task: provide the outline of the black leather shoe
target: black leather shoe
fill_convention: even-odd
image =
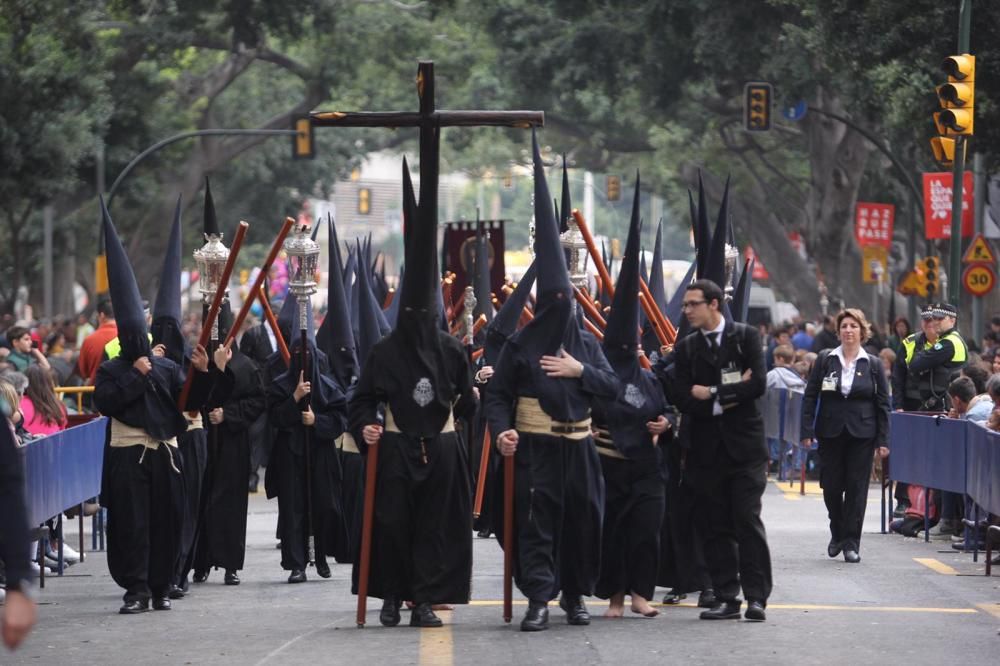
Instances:
[[[305,572],[302,570],[293,570],[289,576],[288,583],[292,584],[295,583],[302,583],[306,582],[307,578]]]
[[[748,607],[744,615],[746,620],[760,622],[766,621],[766,613],[763,604],[754,600],[748,602]]]
[[[384,626],[390,627],[398,625],[400,621],[400,613],[401,601],[392,597],[387,596],[384,600],[379,616],[380,623]]]
[[[590,617],[583,600],[581,596],[568,596],[564,594],[561,597],[559,602],[560,608],[564,610],[566,614],[568,624],[578,626],[585,626],[590,624]]]
[[[845,562],[850,563],[860,563],[861,559],[859,554],[856,550],[852,549],[844,549],[844,558]]]
[[[424,602],[416,605],[411,611],[410,626],[416,627],[429,628],[441,627],[444,623],[433,611],[430,603]]]
[[[665,605],[676,605],[686,598],[687,595],[683,593],[678,593],[671,590],[664,597],[662,603]]]
[[[697,605],[700,608],[705,608],[710,609],[715,607],[718,603],[714,594],[714,590],[710,589],[706,589],[700,593]]]
[[[477,537],[486,539],[491,537],[492,533],[490,529],[485,529],[477,531]]]
[[[317,559],[315,565],[316,569],[316,573],[322,578],[327,579],[331,577],[332,575],[330,567],[328,563],[325,559]]]
[[[827,552],[829,557],[832,558],[836,557],[842,552],[842,547],[841,542],[831,539],[828,545]]]
[[[152,601],[152,606],[153,610],[160,611],[166,611],[171,610],[171,601],[166,596],[161,598],[154,598]]]
[[[226,570],[224,578],[224,584],[227,585],[234,586],[239,585],[241,581],[238,575],[237,570],[233,569],[234,570]]]
[[[120,614],[137,614],[147,612],[150,610],[149,605],[149,599],[145,600],[140,600],[126,601],[119,611]]]
[[[704,620],[715,620],[740,619],[741,602],[733,600],[719,603],[711,609],[703,611],[699,617]]]
[[[542,602],[530,601],[528,609],[519,625],[522,632],[537,632],[546,630],[549,628],[548,624],[549,614],[546,602]]]
[[[181,582],[179,588],[184,594],[187,594],[189,590],[189,580],[186,575],[185,577]]]
[[[258,492],[259,478],[258,474],[252,473],[249,478],[248,490],[250,494],[254,494]]]
[[[175,585],[171,585],[168,592],[168,597],[175,600],[183,598],[185,596],[185,592],[179,586]]]
[[[206,571],[195,571],[193,577],[193,581],[196,583],[202,583],[206,582],[210,571],[204,570]]]

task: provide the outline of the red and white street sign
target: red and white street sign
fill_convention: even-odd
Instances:
[[[925,234],[927,239],[949,239],[951,234],[951,220],[953,177],[951,173],[943,172],[941,173],[923,173],[923,183],[925,222]],[[971,172],[966,171],[963,178],[961,236],[970,238],[973,233],[973,176]]]
[[[856,206],[855,229],[855,235],[858,245],[862,247],[869,245],[879,245],[887,248],[891,247],[893,234],[894,214],[894,205],[890,204],[863,202],[857,202]]]

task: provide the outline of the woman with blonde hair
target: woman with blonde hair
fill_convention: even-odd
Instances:
[[[889,391],[882,362],[877,356],[868,353],[861,347],[870,336],[870,326],[861,310],[850,308],[838,313],[836,324],[840,345],[834,349],[822,352],[813,366],[804,394],[801,433],[802,443],[807,446],[815,437],[819,442],[821,484],[829,516],[831,537],[827,553],[835,558],[842,550],[847,563],[860,563],[859,549],[874,451],[885,449],[888,435]]]

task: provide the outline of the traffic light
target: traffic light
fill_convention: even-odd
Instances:
[[[949,136],[962,135],[972,135],[974,131],[974,94],[975,72],[975,56],[964,54],[946,58],[942,64],[942,69],[948,74],[948,83],[938,87],[937,92],[940,104],[943,109],[935,114],[935,120],[939,133]]]
[[[949,137],[939,136],[931,139],[931,145],[935,160],[945,167],[951,167],[954,161],[955,149],[955,140]],[[966,151],[966,143],[962,147],[963,158]]]
[[[745,85],[744,94],[744,127],[746,131],[756,132],[769,131],[771,127],[771,108],[773,96],[773,88],[770,83],[762,82],[750,82]]]
[[[360,188],[358,191],[358,200],[357,213],[365,215],[370,214],[371,206],[371,190],[368,188]]]
[[[933,298],[940,293],[940,268],[938,259],[932,256],[924,258],[921,262],[924,274],[924,290],[928,298]]]
[[[620,176],[608,175],[606,185],[607,201],[619,201],[621,192],[620,187],[621,183]]]
[[[297,133],[292,137],[293,159],[312,159],[314,156],[314,140],[313,129],[310,116],[297,116],[294,120],[294,129]]]

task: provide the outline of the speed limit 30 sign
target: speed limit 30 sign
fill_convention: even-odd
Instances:
[[[996,282],[996,274],[992,267],[988,264],[975,264],[967,267],[963,273],[962,279],[965,290],[972,295],[977,296],[984,296],[992,290]]]

